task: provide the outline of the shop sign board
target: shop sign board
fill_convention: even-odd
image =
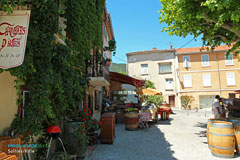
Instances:
[[[30,10],[18,10],[16,11],[15,11],[9,15],[5,12],[0,11],[0,68],[5,69],[16,67],[22,64],[23,63],[26,45],[28,32],[29,23],[30,15]]]

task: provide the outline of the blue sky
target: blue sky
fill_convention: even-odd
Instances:
[[[107,0],[107,9],[111,15],[114,33],[117,44],[116,56],[113,56],[113,63],[126,63],[126,53],[145,50],[150,50],[154,47],[161,49],[169,49],[171,43],[173,46],[173,48],[180,48],[192,39],[194,37],[190,36],[184,38],[173,36],[169,36],[167,32],[161,32],[162,28],[167,24],[160,24],[159,19],[158,21],[159,15],[158,11],[161,7],[161,3],[160,0]],[[200,38],[195,42],[194,40],[184,47],[197,47],[202,45],[202,42]]]

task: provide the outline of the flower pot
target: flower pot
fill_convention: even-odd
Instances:
[[[84,143],[86,138],[86,134],[84,130],[86,129],[83,129],[80,133],[77,129],[77,127],[81,126],[85,123],[81,122],[67,122],[65,125],[64,133],[64,137],[65,143],[67,150],[68,154],[72,155],[81,156],[79,157],[84,157],[86,152],[86,147],[87,147],[85,143]],[[77,139],[76,134],[79,135],[81,134],[80,138],[78,138]]]
[[[138,128],[138,113],[132,112],[127,112],[129,113],[125,113],[125,129],[127,130],[131,130],[131,131],[139,129]]]

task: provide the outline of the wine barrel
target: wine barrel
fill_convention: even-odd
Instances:
[[[125,129],[127,130],[131,130],[131,131],[139,129],[138,128],[138,113],[131,112],[129,113],[125,113]]]
[[[234,132],[235,136],[236,144],[235,143],[237,153],[239,154],[240,152],[240,123],[238,122],[239,123],[235,123],[234,128]]]
[[[209,145],[209,131],[211,123],[211,122],[216,121],[226,121],[223,119],[217,119],[211,118],[213,119],[208,119],[207,128],[206,134],[207,138],[207,141]]]
[[[239,123],[240,121],[240,119],[238,118],[232,118],[227,121],[232,122],[233,126],[237,123]]]
[[[235,143],[235,139],[233,126],[231,122],[223,121],[212,121],[210,126],[209,133],[209,146],[213,155],[219,157],[226,158],[230,158],[234,157]]]

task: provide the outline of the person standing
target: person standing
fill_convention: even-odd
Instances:
[[[213,113],[215,119],[220,119],[222,114],[222,105],[221,107],[220,103],[219,99],[220,101],[220,96],[218,95],[216,95],[212,105],[212,109]]]
[[[219,100],[220,105],[222,109],[221,119],[222,118],[226,118],[226,112],[225,108],[223,104],[223,99],[221,97]]]

